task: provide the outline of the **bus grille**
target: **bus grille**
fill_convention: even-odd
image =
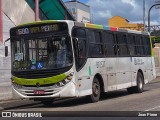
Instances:
[[[35,90],[31,89],[33,90],[27,89],[28,90],[20,89],[16,89],[17,91],[26,96],[49,96],[54,94],[60,91],[57,89],[58,90],[55,89],[39,89],[39,91],[43,91],[42,90],[45,92],[42,94],[35,94]]]

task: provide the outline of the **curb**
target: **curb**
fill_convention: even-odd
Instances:
[[[5,103],[10,102],[17,101],[21,99],[2,99],[4,100],[0,100],[0,104],[3,104],[5,101]],[[1,105],[0,107],[1,109]]]

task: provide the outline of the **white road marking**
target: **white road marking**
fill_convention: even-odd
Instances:
[[[150,111],[155,109],[160,108],[160,106],[159,106],[145,110],[146,111]]]

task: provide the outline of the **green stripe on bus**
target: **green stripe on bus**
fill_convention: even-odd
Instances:
[[[89,65],[88,72],[91,77],[91,67]]]
[[[88,28],[101,29],[103,29],[103,26],[102,25],[90,24],[87,23],[86,26]]]
[[[43,20],[45,21],[40,21],[32,22],[24,24],[21,24],[17,26],[19,27],[25,27],[29,25],[36,25],[48,23],[55,23],[59,21],[56,20]]]
[[[150,41],[151,45],[150,43],[151,47],[151,55],[153,58],[155,54],[154,53],[152,45],[152,38],[150,38]]]
[[[155,55],[153,50],[151,50],[152,52],[152,57],[156,56]]]
[[[50,84],[57,83],[63,80],[67,77],[65,74],[60,74],[62,75],[52,76],[54,77],[43,78],[33,79],[19,78],[14,76],[13,79],[14,82],[21,85],[36,85],[36,83],[39,83],[41,85],[45,85]]]

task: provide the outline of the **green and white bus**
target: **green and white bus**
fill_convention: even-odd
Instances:
[[[16,26],[18,27],[11,28],[10,32],[11,50],[11,69],[12,77],[11,79],[12,83],[13,97],[18,98],[25,98],[39,100],[46,104],[51,104],[55,98],[59,98],[78,97],[87,96],[87,99],[93,102],[99,101],[101,93],[123,89],[127,89],[129,93],[137,92],[141,93],[145,84],[156,78],[154,63],[154,58],[152,55],[151,45],[149,35],[147,32],[143,32],[137,31],[120,29],[111,27],[86,23],[81,23],[65,20],[58,20],[56,21],[42,21]]]

